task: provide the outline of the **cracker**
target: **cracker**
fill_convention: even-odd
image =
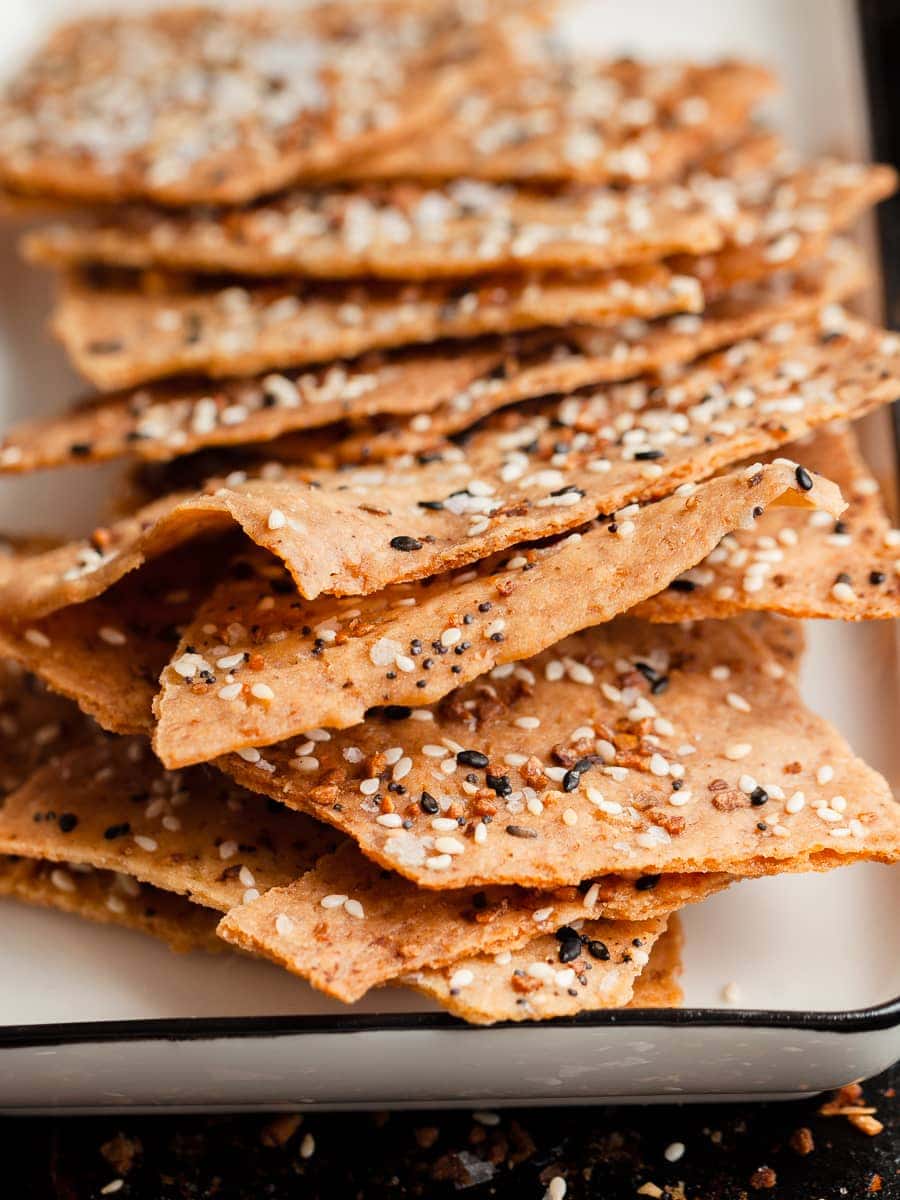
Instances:
[[[884,780],[860,761],[834,729],[804,707],[785,669],[742,622],[704,622],[685,627],[619,619],[571,638],[523,664],[502,666],[427,710],[383,710],[370,713],[365,723],[316,742],[314,760],[302,739],[268,747],[256,764],[231,755],[220,763],[241,782],[333,824],[353,837],[367,856],[427,888],[449,888],[507,882],[549,889],[615,870],[650,872],[719,871],[748,876],[788,869],[821,869],[861,859],[900,860],[900,810]],[[455,835],[438,833],[420,803],[425,792],[460,826]]]
[[[682,955],[684,940],[683,927],[678,914],[674,913],[669,918],[666,930],[656,941],[650,952],[650,959],[636,981],[629,1008],[673,1008],[682,1006],[684,995],[679,980],[683,970]]]
[[[694,364],[663,386],[652,378],[533,406],[527,410],[497,414],[461,446],[451,446],[422,462],[392,464],[391,469],[321,470],[273,467],[252,480],[236,475],[195,497],[165,497],[107,530],[102,555],[82,541],[32,558],[12,571],[0,560],[0,603],[12,619],[42,614],[100,593],[128,571],[184,541],[239,525],[251,539],[284,560],[301,594],[365,595],[396,582],[425,577],[469,563],[512,545],[577,528],[597,514],[670,493],[676,486],[702,478],[735,461],[788,442],[832,419],[859,415],[895,397],[900,375],[900,339],[828,308],[820,321],[800,327],[782,326]]]
[[[637,607],[635,615],[654,621],[723,617],[742,612],[763,610],[797,618],[856,620],[900,618],[900,530],[892,528],[877,484],[861,456],[852,431],[844,428],[826,428],[793,449],[813,471],[827,467],[849,504],[836,522],[821,514],[769,513],[752,531],[740,530],[728,535],[709,556],[661,592]]]
[[[36,768],[62,754],[89,735],[92,725],[66,700],[50,691],[37,679],[27,673],[16,662],[0,659],[0,800],[23,783]]]
[[[572,937],[561,943],[553,934],[544,935],[523,947],[501,955],[468,958],[438,970],[423,970],[407,977],[404,982],[472,1024],[490,1024],[500,1021],[544,1020],[592,1010],[623,1007],[630,1002],[639,973],[649,964],[650,952],[667,925],[664,917],[648,922],[586,921]],[[577,956],[567,961],[563,956],[570,945]],[[580,936],[587,939],[580,954],[575,951]]]
[[[370,862],[349,842],[296,882],[267,891],[258,901],[232,909],[220,923],[217,933],[229,943],[269,959],[342,1001],[352,1002],[380,984],[420,969],[435,968],[476,955],[512,950],[572,922],[595,919],[640,921],[658,918],[686,904],[699,901],[729,885],[731,878],[720,874],[674,876],[629,880],[609,875],[593,884],[550,892],[535,892],[512,888],[427,892]]]
[[[773,90],[773,76],[754,64],[730,61],[705,66],[694,64],[649,64],[626,60],[603,62],[561,53],[558,46],[533,47],[537,56],[520,71],[494,72],[486,82],[459,99],[441,122],[440,137],[431,131],[386,151],[370,154],[339,172],[343,177],[445,179],[469,176],[492,180],[572,180],[629,184],[676,178],[688,165],[743,132],[754,106]]]
[[[218,574],[222,545],[200,545],[187,546],[149,564],[145,571],[125,576],[119,583],[87,603],[71,605],[42,618],[19,624],[0,624],[0,653],[34,672],[56,692],[71,699],[105,729],[121,734],[149,732],[151,708],[161,671],[169,661],[182,627],[190,622]]]
[[[99,738],[35,771],[22,786],[8,796],[0,813],[0,852],[29,858],[87,865],[103,870],[121,872],[156,887],[186,895],[196,903],[223,911],[251,900],[270,887],[292,882],[339,842],[339,837],[329,828],[234,785],[222,774],[203,768],[185,775],[165,772],[142,739]]]
[[[436,187],[410,182],[344,188],[295,190],[245,209],[168,213],[144,207],[121,208],[86,219],[61,221],[26,234],[23,251],[30,261],[58,267],[96,263],[141,269],[155,266],[249,276],[308,276],[326,279],[374,277],[425,280],[509,270],[605,269],[682,253],[701,254],[718,248],[723,240],[720,221],[680,187],[637,194],[613,190],[544,192],[461,179]]]
[[[371,462],[439,447],[443,439],[465,429],[502,406],[536,396],[568,393],[594,384],[624,380],[642,373],[663,372],[727,345],[758,336],[773,325],[810,320],[824,305],[844,299],[865,287],[869,275],[856,247],[835,241],[821,261],[810,263],[795,273],[774,273],[754,283],[739,285],[712,301],[702,314],[681,314],[652,321],[633,320],[607,328],[574,327],[568,330],[527,336],[512,344],[502,367],[483,375],[434,408],[408,417],[361,420],[353,416],[344,436],[337,440],[328,429],[312,439],[309,433],[281,437],[271,448],[278,456],[322,464]],[[67,461],[55,447],[57,423],[27,431],[25,446],[11,433],[13,470],[46,464],[35,461],[35,454],[56,454],[59,461]],[[49,452],[37,444],[49,433]],[[4,463],[4,451],[0,449],[0,472]]]
[[[842,512],[839,492],[820,478],[809,492],[801,490],[802,469],[783,460],[764,469],[740,470],[607,521],[596,522],[580,534],[541,548],[520,548],[515,554],[483,560],[473,571],[390,588],[369,597],[301,603],[285,573],[262,556],[240,562],[232,576],[219,585],[184,632],[171,666],[162,674],[153,747],[170,768],[206,760],[241,747],[267,745],[310,728],[354,726],[372,706],[432,704],[459,685],[501,664],[524,658],[578,630],[608,620],[633,605],[637,596],[652,596],[721,540],[724,531],[752,524],[770,504],[785,503]]]
[[[146,196],[162,203],[236,203],[278,189],[309,173],[334,169],[365,150],[374,151],[427,126],[470,81],[479,53],[497,52],[496,39],[476,23],[465,29],[466,4],[422,4],[382,3],[328,5],[240,13],[199,8],[114,17],[89,17],[59,28],[10,83],[0,105],[0,178],[11,188],[96,202]]]
[[[168,382],[93,400],[62,414],[21,424],[6,432],[0,445],[0,472],[14,473],[128,456],[146,460],[166,460],[205,447],[274,442],[271,452],[320,464],[364,462],[426,450],[505,405],[536,396],[567,393],[587,385],[630,378],[642,372],[660,370],[755,335],[778,322],[807,320],[826,304],[844,298],[865,286],[868,275],[861,256],[851,245],[835,243],[824,259],[793,275],[776,274],[759,283],[738,288],[709,305],[702,315],[689,314],[647,322],[636,318],[607,328],[579,326],[381,354],[312,371],[301,370],[218,383]],[[313,439],[309,431],[344,419],[350,422],[340,438],[332,427]],[[301,430],[295,440],[283,436]]]
[[[3,856],[0,860],[0,896],[11,897],[26,903],[70,913],[99,923],[119,925],[150,934],[163,941],[175,952],[199,950],[215,953],[223,950],[223,944],[215,935],[216,914],[179,896],[136,881],[133,877],[110,871],[98,871],[83,865],[62,864]]]
[[[772,653],[794,682],[798,679],[801,661],[806,649],[806,635],[801,621],[787,618],[772,613],[760,611],[741,615],[737,619],[742,620],[753,633],[764,642],[768,650]]]
[[[675,312],[695,312],[703,307],[702,291],[695,278],[671,272],[664,263],[648,263],[604,271],[563,274],[491,276],[475,281],[437,281],[425,283],[297,283],[217,286],[170,277],[159,292],[149,279],[103,278],[76,273],[66,275],[51,326],[79,371],[102,391],[123,388],[182,373],[233,376],[351,357],[373,350],[546,326],[564,326],[576,321],[604,324],[635,316],[648,318]]]

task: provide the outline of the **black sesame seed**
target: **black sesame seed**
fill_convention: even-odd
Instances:
[[[90,455],[92,450],[92,443],[83,442],[72,443],[69,448],[70,455],[74,457],[86,457]]]
[[[768,794],[763,787],[757,786],[750,794],[750,800],[752,805],[758,807],[767,803],[769,799]]]
[[[429,815],[436,815],[440,810],[440,806],[436,799],[427,791],[423,791],[420,798],[419,804],[423,812]]]
[[[805,491],[810,491],[813,487],[813,480],[809,472],[803,466],[797,466],[795,470],[795,476],[798,486]]]
[[[458,764],[482,769],[487,767],[489,763],[488,757],[484,754],[476,750],[463,750],[457,753],[456,758]]]
[[[834,523],[833,532],[836,534],[843,534],[847,532],[847,526],[845,522],[841,520],[836,520]]]
[[[57,822],[62,833],[69,833],[78,825],[78,817],[73,813],[61,813]]]
[[[490,612],[493,606],[491,601],[484,601],[478,605],[479,612],[484,613]]]
[[[762,516],[764,512],[764,508],[761,506],[754,506],[752,510],[752,515],[755,520]]]
[[[879,585],[884,583],[886,579],[886,575],[882,572],[878,571],[872,571],[869,575],[869,582],[873,585]]]
[[[590,940],[586,943],[589,954],[596,959],[603,961],[609,961],[611,956],[608,948],[605,943],[599,940]]]
[[[573,930],[569,930],[572,936],[567,938],[561,938],[559,933],[556,934],[560,941],[559,952],[559,961],[562,963],[569,963],[580,957],[582,950],[580,938]]]
[[[120,837],[128,835],[132,829],[127,821],[122,823],[111,825],[105,830],[103,835],[106,840],[114,840]]]
[[[696,588],[696,583],[687,579],[675,579],[669,583],[669,589],[679,592],[693,592]]]
[[[499,796],[506,796],[510,795],[513,789],[508,775],[492,775],[489,771],[486,775],[486,786],[491,789]]]
[[[410,552],[417,551],[422,548],[422,542],[413,537],[401,535],[391,539],[390,544],[391,548],[399,551]]]
[[[437,500],[427,500],[425,501],[418,501],[418,506],[424,509],[436,511],[444,510],[444,502]]]
[[[649,450],[641,451],[635,453],[634,456],[635,461],[649,461],[658,459],[664,457],[664,452],[660,449],[653,449]]]
[[[517,825],[507,825],[506,830],[507,834],[518,838],[535,839],[539,836],[536,830]]]

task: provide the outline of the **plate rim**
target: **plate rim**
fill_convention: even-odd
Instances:
[[[874,1033],[900,1028],[900,995],[883,1003],[859,1009],[826,1011],[697,1008],[604,1010],[545,1021],[505,1021],[486,1026],[473,1025],[445,1013],[346,1014],[302,1016],[178,1017],[0,1026],[0,1050],[71,1046],[81,1044],[111,1044],[139,1041],[217,1041],[361,1033],[448,1032],[475,1034],[511,1029],[531,1030],[588,1029],[636,1026],[668,1029],[681,1027],[763,1029],[849,1034]]]

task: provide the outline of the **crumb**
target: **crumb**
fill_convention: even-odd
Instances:
[[[755,1190],[765,1190],[775,1188],[777,1181],[776,1172],[767,1166],[763,1165],[754,1172],[750,1179],[750,1186]]]
[[[806,1127],[800,1127],[793,1132],[789,1140],[789,1145],[798,1155],[805,1156],[812,1152],[815,1147],[813,1136],[811,1130]]]
[[[260,1141],[267,1147],[276,1148],[285,1145],[295,1133],[303,1119],[302,1114],[286,1114],[278,1117],[264,1126],[260,1132]]]

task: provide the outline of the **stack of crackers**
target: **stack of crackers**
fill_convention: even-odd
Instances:
[[[82,21],[58,31],[11,83],[0,106],[0,179],[10,208],[44,211],[23,252],[60,277],[53,329],[96,394],[55,416],[4,432],[0,470],[11,474],[122,457],[134,464],[105,524],[75,543],[12,544],[0,560],[3,891],[21,899],[147,930],[180,949],[233,947],[269,959],[349,1004],[383,983],[410,987],[471,1022],[549,1018],[599,1008],[678,1003],[679,910],[749,877],[900,859],[900,812],[886,783],[798,696],[803,619],[888,620],[900,613],[900,546],[849,423],[899,395],[900,340],[842,308],[869,280],[847,227],[895,186],[892,170],[826,159],[798,163],[754,119],[774,80],[756,65],[584,61],[554,42],[538,4],[374,0],[249,15],[195,9]]]

